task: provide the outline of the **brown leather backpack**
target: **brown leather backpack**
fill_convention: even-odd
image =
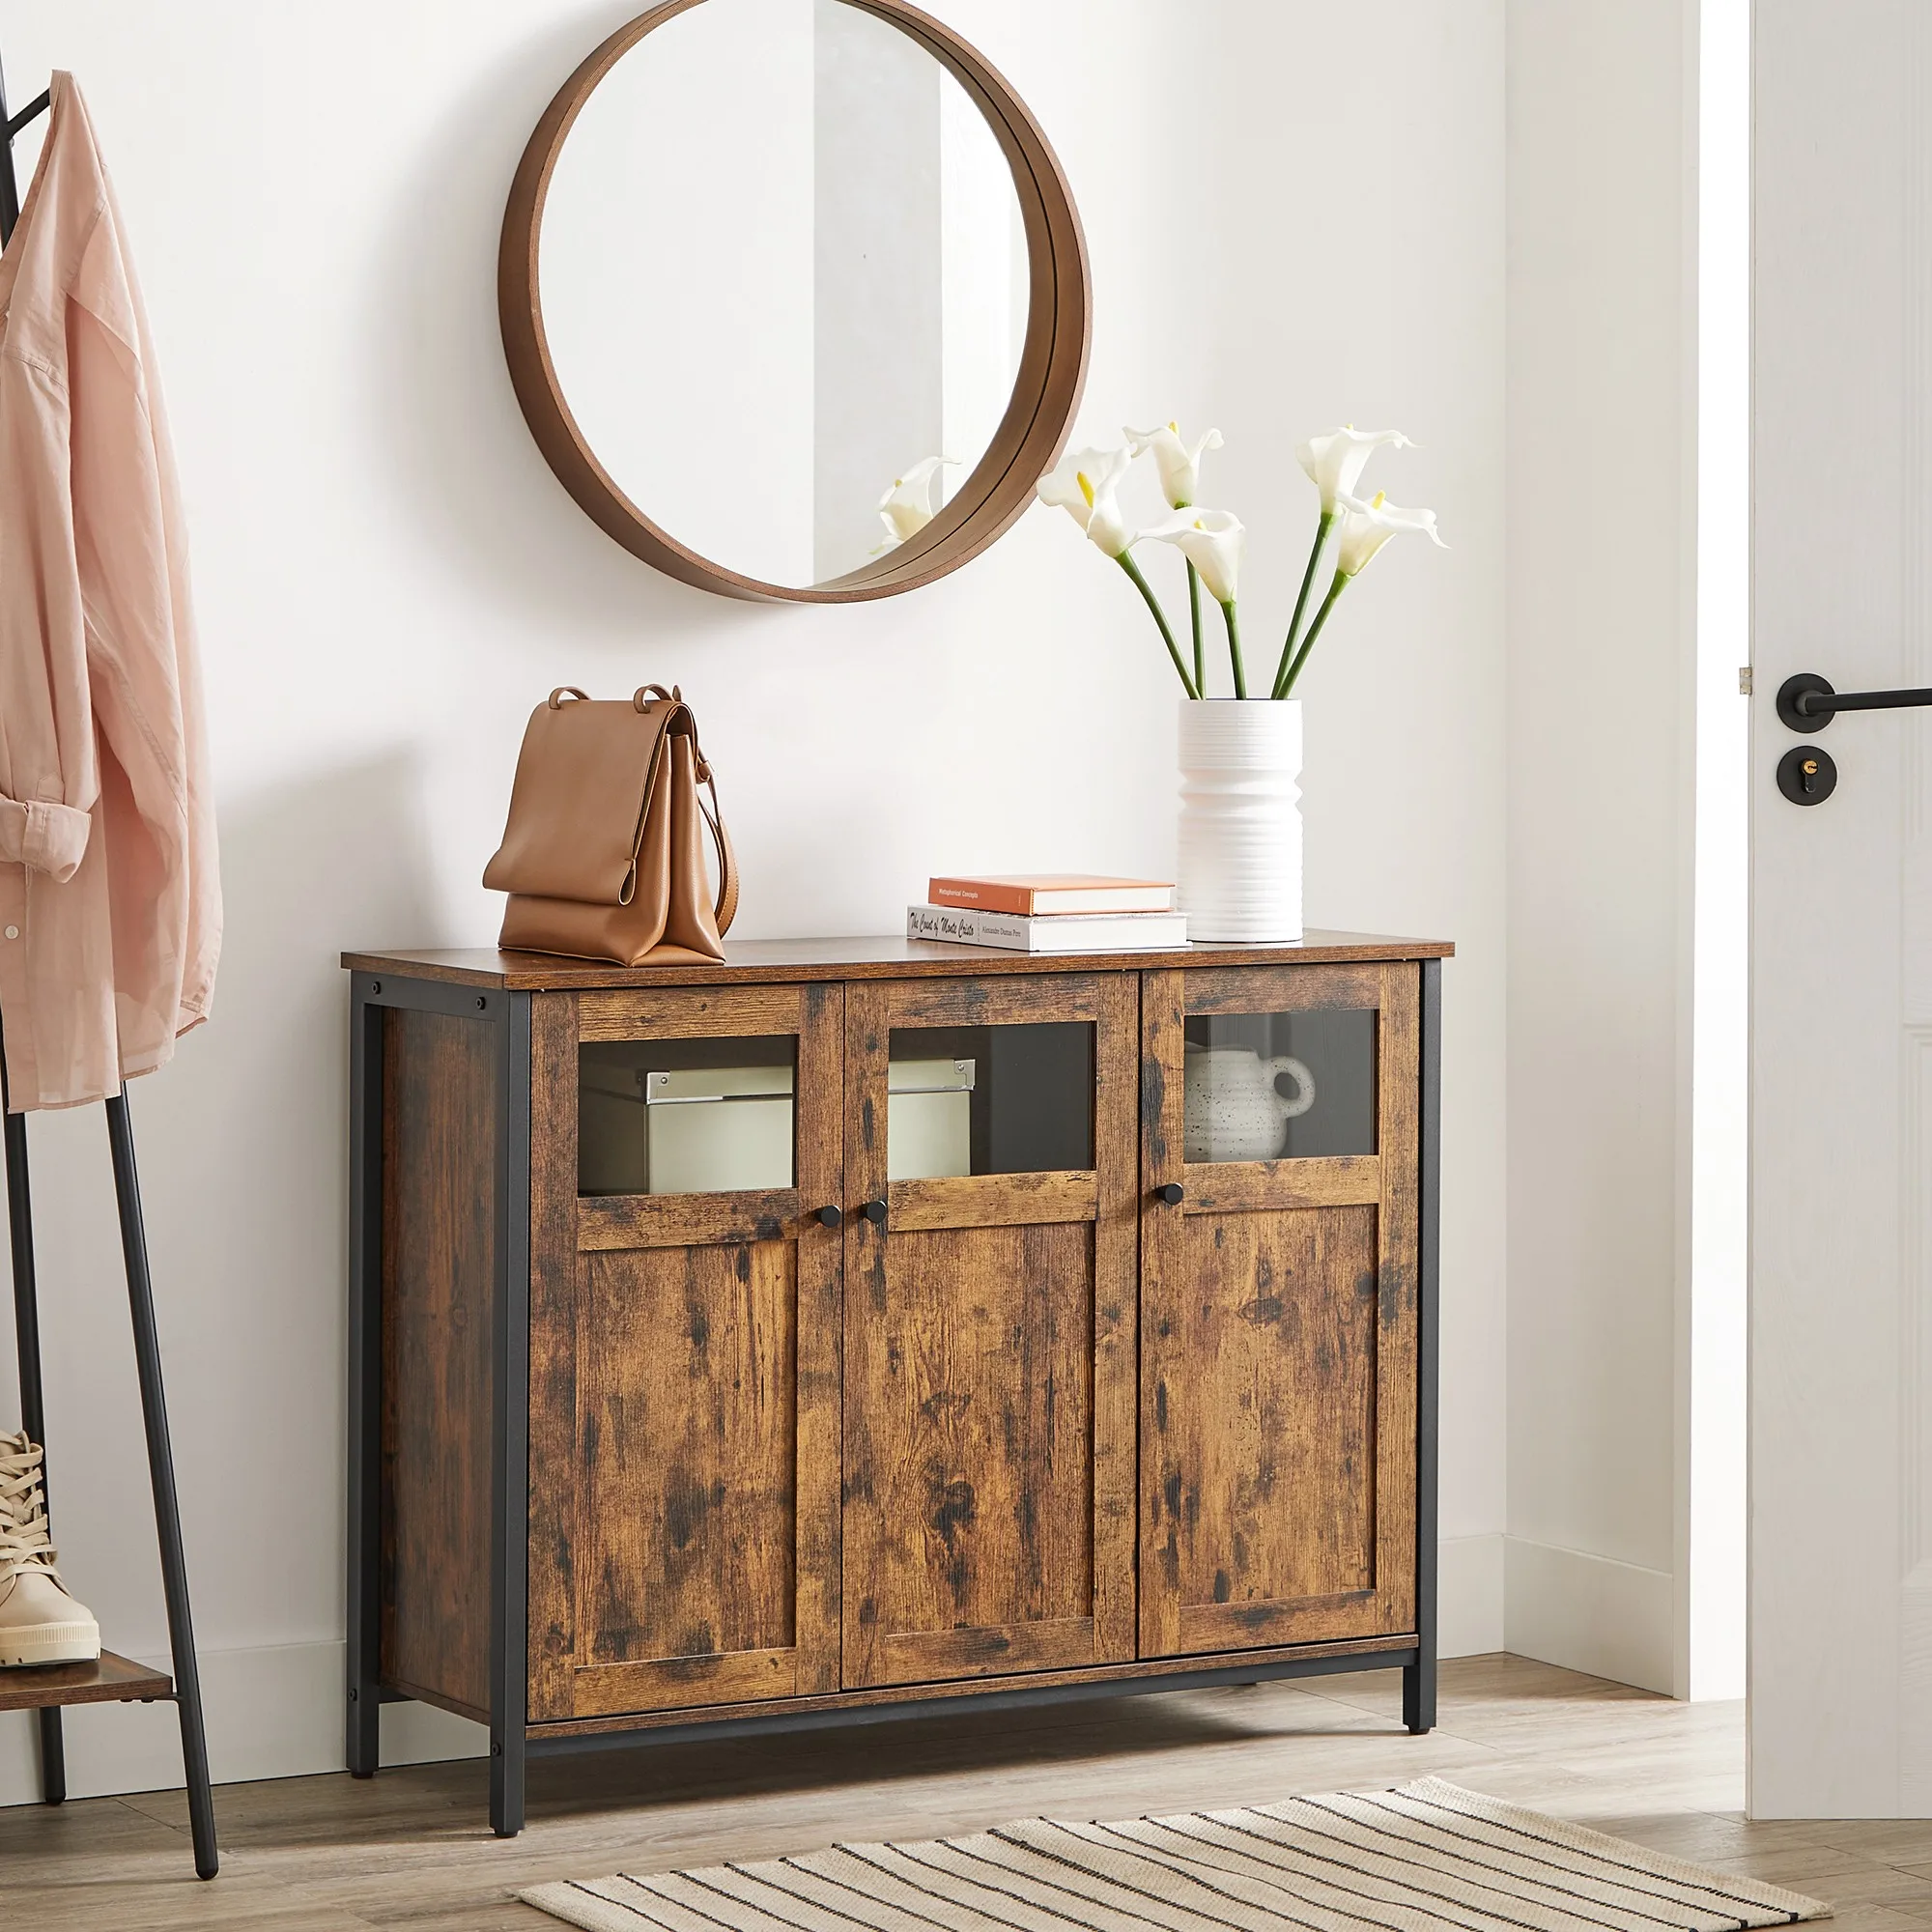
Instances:
[[[699,747],[695,717],[677,690],[649,684],[626,701],[593,701],[576,687],[561,687],[532,713],[523,741],[502,844],[483,873],[485,887],[509,893],[499,945],[504,949],[553,952],[635,966],[655,961],[724,960],[723,938],[738,908],[735,857],[717,807],[716,781]],[[707,878],[700,821],[708,824],[720,859],[715,905]],[[698,794],[700,783],[712,791],[709,810]]]

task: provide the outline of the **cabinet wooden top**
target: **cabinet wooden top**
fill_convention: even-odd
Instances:
[[[346,951],[340,961],[349,970],[522,991],[837,980],[990,976],[1016,973],[1084,972],[1444,958],[1454,953],[1449,942],[1311,930],[1299,943],[1277,945],[1192,945],[1179,949],[1044,955],[973,946],[911,941],[896,935],[727,942],[724,963],[653,965],[632,968],[546,954],[483,950]]]

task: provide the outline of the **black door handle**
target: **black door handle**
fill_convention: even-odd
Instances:
[[[874,1199],[863,1203],[860,1210],[863,1215],[875,1226],[883,1227],[887,1219],[888,1204],[884,1199]]]
[[[1845,711],[1924,707],[1932,704],[1932,688],[1903,689],[1843,694],[1835,692],[1830,682],[1816,673],[1804,672],[1788,677],[1777,693],[1776,706],[1780,720],[1792,730],[1803,733],[1826,725],[1837,713]]]
[[[1180,1184],[1169,1182],[1152,1190],[1155,1199],[1169,1206],[1179,1205],[1184,1199],[1184,1189]]]
[[[824,1226],[830,1229],[836,1229],[841,1226],[843,1217],[840,1208],[835,1205],[823,1207],[817,1210],[815,1218]]]
[[[1803,734],[1827,727],[1839,712],[1932,707],[1932,688],[1910,688],[1838,694],[1828,680],[1816,673],[1800,672],[1786,679],[1776,693],[1776,707],[1778,718],[1792,731]],[[1832,755],[1814,743],[1787,750],[1776,768],[1776,787],[1787,800],[1802,807],[1821,804],[1833,793],[1839,774]]]

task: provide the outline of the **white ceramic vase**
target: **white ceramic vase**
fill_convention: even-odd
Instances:
[[[1299,808],[1303,731],[1300,700],[1180,700],[1179,741],[1180,795],[1178,881],[1179,907],[1187,914],[1189,941],[1256,943],[1298,940],[1302,935],[1302,825]]]
[[[1254,1049],[1239,1047],[1199,1047],[1191,1044],[1185,1049],[1184,1158],[1191,1163],[1269,1160],[1281,1155],[1288,1122],[1311,1110],[1318,1096],[1312,1072],[1302,1061],[1287,1055],[1262,1059]],[[1280,1094],[1276,1077],[1285,1073],[1293,1079],[1297,1090],[1293,1100]]]

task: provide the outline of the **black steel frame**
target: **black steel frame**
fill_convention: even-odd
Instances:
[[[497,1836],[514,1836],[523,1829],[527,1754],[526,1525],[528,1435],[529,1136],[530,996],[355,973],[352,978],[351,1025],[350,1221],[347,1764],[353,1776],[367,1778],[380,1768],[380,1707],[398,1698],[384,1689],[380,1670],[383,1154],[384,1009],[394,1009],[441,1014],[496,1027],[497,1037],[494,1120],[496,1228],[492,1312],[493,1406],[490,1679],[491,1690],[491,1820]]]
[[[216,1876],[219,1862],[182,1529],[132,1129],[125,1083],[105,1107],[172,1654],[173,1699],[178,1709],[196,1872],[204,1880]],[[5,1154],[22,1426],[30,1438],[44,1447],[46,1441],[26,1117],[10,1111],[5,1115]],[[61,1709],[53,1704],[37,1710],[43,1799],[47,1804],[61,1804],[67,1796]],[[0,1107],[7,1104],[4,1076],[4,1035],[0,1033]]]
[[[867,1724],[976,1710],[996,1710],[1380,1668],[1402,1668],[1404,1725],[1418,1735],[1435,1727],[1436,1714],[1438,1267],[1441,962],[1421,961],[1420,1227],[1418,1261],[1417,1641],[1397,1651],[1326,1655],[1072,1685],[1024,1686],[871,1706],[820,1709],[558,1736],[529,1735],[526,1678],[531,996],[361,972],[352,974],[350,1029],[349,1397],[347,1763],[353,1776],[371,1778],[380,1767],[380,1709],[408,1697],[382,1683],[380,1650],[382,1485],[382,1275],[384,1009],[458,1016],[498,1028],[494,1131],[497,1231],[493,1297],[493,1492],[490,1650],[491,1824],[498,1837],[522,1831],[528,1762],[578,1753]]]
[[[1441,960],[1429,958],[1421,963],[1421,1055],[1418,1283],[1417,1600],[1419,1653],[1404,1671],[1404,1719],[1411,1734],[1431,1731],[1436,1722],[1438,1554],[1437,1441],[1439,1411],[1439,1260]]]
[[[21,1427],[31,1441],[44,1446],[46,1438],[38,1310],[38,1289],[28,1175],[28,1150],[25,1116],[5,1113],[5,1152]],[[43,1706],[37,1713],[43,1800],[53,1805],[64,1802],[66,1794],[64,1738],[60,1708]],[[6,1104],[7,1089],[4,1068],[4,1033],[0,1031],[0,1108]],[[43,1461],[42,1475],[43,1498],[50,1497],[50,1484]]]
[[[1422,1666],[1418,1645],[1389,1651],[1341,1654],[1167,1672],[1158,1675],[1050,1686],[1022,1685],[876,1705],[774,1714],[532,1739],[527,1746],[529,1757],[541,1759],[611,1749],[849,1727],[933,1717],[1086,1702],[1189,1690],[1240,1687],[1262,1682],[1401,1667],[1406,1673]]]
[[[173,1698],[179,1715],[195,1866],[199,1878],[213,1879],[219,1863],[180,1515],[131,1122],[125,1083],[105,1107],[173,1661]],[[22,1427],[31,1440],[43,1446],[46,1440],[26,1117],[5,1111],[4,1144]],[[20,211],[11,140],[50,104],[45,92],[16,115],[10,115],[0,71],[0,248],[10,241]],[[61,1709],[44,1705],[37,1714],[43,1798],[50,1805],[65,1802],[66,1778]],[[0,1036],[0,1110],[5,1110],[4,1036]]]

